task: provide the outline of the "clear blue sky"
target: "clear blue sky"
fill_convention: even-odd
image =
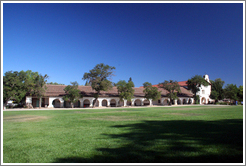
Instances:
[[[49,75],[48,82],[56,82],[68,85],[72,81],[77,81],[80,85],[84,85],[83,74],[93,68],[97,64],[102,63],[117,67],[111,81],[127,80],[131,77],[137,88],[147,81],[156,84],[168,80],[184,81],[196,75],[208,74],[210,79],[221,78],[227,84],[243,85],[243,4],[222,3],[172,4],[165,3],[151,4],[98,4],[74,3],[66,4],[49,3],[43,4],[32,3],[5,4],[3,6],[3,72],[12,71],[30,70]]]

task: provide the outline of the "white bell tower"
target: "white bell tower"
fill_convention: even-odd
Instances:
[[[209,78],[210,77],[206,74],[202,77],[209,83],[210,83]]]

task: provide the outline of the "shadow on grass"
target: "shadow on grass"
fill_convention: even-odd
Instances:
[[[83,156],[75,157],[59,158],[54,162],[59,163],[243,163],[243,119],[229,119],[228,120],[208,121],[188,121],[184,120],[166,121],[144,121],[140,123],[125,125],[117,125],[111,127],[124,129],[124,133],[112,135],[110,134],[104,134],[114,141],[114,139],[120,140],[122,146],[115,148],[97,148],[98,154],[90,158],[83,158]]]

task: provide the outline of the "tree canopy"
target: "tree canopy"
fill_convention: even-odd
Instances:
[[[230,103],[232,100],[237,100],[238,99],[237,95],[238,93],[238,89],[236,85],[232,84],[227,84],[224,90],[225,94],[225,97],[230,99]]]
[[[64,85],[66,84],[62,84],[55,82],[50,82],[46,84],[53,85]]]
[[[80,97],[82,97],[81,93],[80,95],[80,90],[78,88],[78,84],[76,80],[75,82],[71,82],[72,85],[69,85],[64,88],[64,90],[66,94],[67,95],[63,96],[63,100],[65,101],[69,101],[71,104],[72,108],[74,108],[74,103],[78,101]]]
[[[170,80],[170,81],[165,80],[163,83],[159,83],[159,87],[164,89],[168,91],[169,93],[168,92],[167,96],[170,100],[169,105],[172,105],[172,100],[178,99],[177,93],[180,93],[181,92],[180,87],[180,86],[177,81]]]
[[[133,89],[134,85],[132,81],[128,82],[127,82],[124,80],[120,80],[116,85],[117,87],[120,100],[123,101],[124,99],[128,101],[131,101],[132,97],[133,99],[134,92],[135,90]]]
[[[100,93],[100,91],[107,91],[112,88],[112,83],[109,79],[113,76],[113,70],[116,68],[108,65],[104,65],[103,63],[99,63],[101,64],[98,64],[91,70],[87,73],[88,72],[84,73],[82,80],[87,80],[90,84],[93,90],[97,91],[97,94],[95,96],[96,99],[94,100],[96,101],[97,100]],[[95,107],[96,102],[94,102],[93,108],[94,107]]]
[[[159,89],[156,87],[152,87],[152,84],[148,82],[145,82],[143,85],[145,89],[144,90],[143,92],[145,93],[145,98],[149,100],[149,99],[156,100],[160,99],[161,97],[161,92],[157,90]]]
[[[211,85],[211,91],[210,98],[215,100],[215,102],[219,102],[217,101],[220,100],[224,99],[224,93],[223,86],[225,82],[220,79],[222,78],[219,78],[215,79],[215,81],[211,80],[210,79]]]
[[[210,84],[200,75],[196,75],[190,79],[189,78],[187,82],[186,82],[188,86],[188,89],[191,90],[194,95],[193,98],[194,96],[195,104],[199,98],[199,96],[197,94],[198,91],[199,93],[201,85],[207,86]]]
[[[5,73],[5,76],[3,76],[3,97],[5,106],[7,104],[9,100],[13,100],[17,103],[22,102],[27,93],[31,95],[35,95],[37,98],[41,99],[41,98],[44,94],[46,89],[45,84],[47,80],[45,80],[49,77],[47,75],[43,76],[37,72],[32,72],[31,70],[23,71],[24,70],[20,71],[21,72],[15,71],[16,72],[9,71]],[[41,101],[40,99],[39,107],[41,107]]]
[[[243,101],[243,86],[239,86],[238,91],[238,99],[241,101]]]
[[[27,78],[25,72],[20,72],[16,71],[12,72],[13,71],[7,71],[3,77],[3,101],[5,106],[6,106],[9,100],[13,100],[17,102],[18,103],[24,98],[27,92],[27,87],[25,86],[25,82]]]

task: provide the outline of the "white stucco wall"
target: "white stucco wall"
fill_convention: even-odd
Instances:
[[[206,101],[205,104],[207,104],[209,99],[209,101],[211,100],[209,96],[210,96],[211,92],[211,86],[210,84],[207,86],[201,85],[200,90],[200,91],[196,94],[200,96],[200,104],[202,104],[202,100],[204,97]],[[204,79],[209,83],[210,83],[209,77],[208,75],[204,75]]]

